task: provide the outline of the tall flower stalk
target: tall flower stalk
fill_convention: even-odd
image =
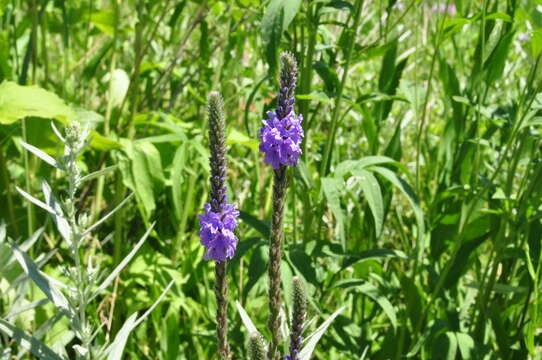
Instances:
[[[230,350],[227,338],[227,330],[228,326],[227,319],[228,295],[227,272],[227,260],[233,257],[238,241],[233,232],[237,225],[236,219],[240,214],[233,205],[227,203],[226,186],[227,167],[226,160],[225,135],[225,124],[223,104],[223,100],[218,92],[212,92],[209,97],[208,102],[210,161],[211,174],[210,179],[211,185],[210,202],[204,205],[204,214],[199,216],[201,229],[200,230],[201,242],[206,248],[205,260],[214,259],[216,264],[215,269],[215,293],[217,304],[217,329],[218,351],[222,359],[230,359]]]
[[[260,132],[260,152],[265,153],[265,162],[271,165],[274,171],[272,226],[270,238],[269,255],[269,312],[268,327],[271,334],[271,341],[269,345],[268,358],[274,360],[280,357],[277,349],[281,339],[280,330],[280,319],[281,295],[280,284],[281,244],[283,236],[283,214],[287,185],[287,167],[297,164],[301,151],[300,145],[303,137],[303,130],[301,126],[302,115],[296,116],[294,109],[294,94],[296,85],[297,65],[294,56],[290,53],[286,52],[281,54],[280,88],[276,111],[267,112],[268,119],[263,120],[263,126]]]

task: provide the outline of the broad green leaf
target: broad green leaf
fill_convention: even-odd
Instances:
[[[264,43],[266,47],[266,54],[267,60],[271,68],[276,68],[277,51],[278,51],[280,41],[283,31],[287,29],[290,24],[299,10],[301,4],[301,0],[271,0],[265,11],[262,21],[262,35]]]
[[[227,144],[238,144],[246,146],[252,149],[253,150],[258,151],[258,141],[254,139],[249,137],[245,134],[233,128],[229,133],[227,139]]]
[[[425,246],[424,239],[425,228],[423,212],[420,207],[418,198],[410,185],[395,173],[389,169],[378,166],[374,166],[370,170],[381,175],[393,184],[401,192],[405,195],[413,210],[416,220],[418,229],[418,256],[424,253]]]
[[[108,137],[104,136],[100,134],[96,131],[92,129],[90,137],[91,139],[90,146],[95,149],[105,151],[122,148],[122,145],[118,142]]]
[[[347,160],[342,162],[337,165],[333,173],[335,177],[343,177],[355,171],[361,170],[367,167],[374,165],[390,163],[397,164],[397,163],[394,159],[384,156],[368,156],[362,158],[358,160]]]
[[[344,234],[344,225],[346,218],[340,202],[341,191],[344,187],[344,182],[342,179],[330,178],[322,178],[322,189],[325,197],[327,201],[328,205],[336,219],[339,236],[343,240],[345,235]]]
[[[110,97],[109,101],[111,102],[113,106],[117,106],[121,105],[125,97],[128,90],[130,81],[129,77],[126,72],[122,69],[114,69],[111,73],[107,73],[104,77],[104,81],[109,83],[109,91],[108,96]]]
[[[263,221],[252,215],[248,213],[241,210],[240,211],[240,219],[244,222],[249,225],[256,230],[266,239],[268,239],[270,235],[270,224],[267,222]]]
[[[462,359],[467,360],[473,358],[474,354],[475,345],[473,340],[470,335],[464,333],[460,333],[456,332],[455,334],[457,339],[457,343]]]
[[[370,283],[364,280],[358,279],[347,279],[338,282],[333,286],[346,289],[353,288],[352,290],[357,291],[367,296],[377,302],[384,312],[387,315],[391,322],[393,327],[397,329],[397,318],[395,309],[388,299],[383,296],[381,292],[377,287]]]
[[[91,23],[95,25],[99,29],[103,32],[108,35],[113,35],[115,26],[115,15],[112,9],[104,9],[99,11],[95,12],[90,15],[90,19]]]
[[[63,100],[53,93],[34,85],[30,86],[23,86],[9,81],[5,81],[0,84],[0,124],[9,124],[26,117],[55,118],[65,123],[75,118],[75,114],[71,108],[65,104]]]
[[[343,269],[348,267],[359,262],[375,259],[382,258],[393,258],[408,259],[408,256],[403,252],[399,250],[389,249],[371,249],[355,254],[349,255],[344,261],[342,265]]]
[[[378,182],[376,178],[373,174],[366,170],[357,170],[354,174],[360,177],[360,181],[358,182],[363,192],[371,210],[374,220],[375,224],[375,228],[377,236],[381,236],[380,235],[382,231],[384,216],[384,205],[380,187]]]

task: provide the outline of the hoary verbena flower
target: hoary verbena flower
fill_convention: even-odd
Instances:
[[[262,120],[263,126],[260,131],[260,144],[259,151],[265,153],[265,162],[272,165],[273,169],[277,169],[281,166],[292,166],[296,164],[302,151],[300,146],[304,135],[303,130],[301,125],[303,118],[301,114],[297,115],[294,110],[294,104],[295,100],[294,95],[296,85],[297,65],[292,54],[286,52],[281,54],[282,66],[280,80],[280,88],[276,110],[267,112],[268,119]]]
[[[216,92],[212,92],[209,97],[209,135],[211,182],[210,202],[204,206],[204,214],[199,216],[201,242],[206,249],[205,260],[213,259],[218,262],[222,262],[233,257],[238,241],[234,233],[237,223],[236,218],[240,215],[233,205],[227,203],[226,188],[226,177],[227,173],[225,139],[225,123],[222,97]]]
[[[234,205],[227,204],[218,212],[213,211],[209,202],[204,207],[205,211],[203,215],[199,215],[201,243],[207,248],[205,256],[205,260],[213,259],[219,262],[224,261],[233,257],[238,241],[233,231],[237,225],[236,219],[239,215],[239,211],[235,209]]]

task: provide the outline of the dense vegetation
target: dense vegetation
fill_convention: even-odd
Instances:
[[[209,193],[207,96],[216,89],[224,96],[228,152],[228,197],[240,210],[237,251],[229,266],[230,301],[229,341],[236,358],[246,358],[248,337],[234,302],[240,303],[267,338],[267,263],[273,174],[258,150],[258,135],[265,112],[276,105],[280,51],[291,51],[299,64],[296,111],[303,115],[304,138],[302,159],[288,174],[290,183],[285,208],[282,278],[283,299],[287,310],[292,306],[292,276],[300,275],[309,293],[309,333],[341,306],[345,306],[317,345],[313,359],[540,359],[542,347],[542,167],[541,98],[542,0],[460,0],[434,1],[356,0],[240,0],[94,1],[0,0],[0,222],[0,336],[0,359],[32,358],[8,333],[8,322],[68,357],[82,356],[73,325],[30,280],[20,263],[24,249],[47,276],[68,283],[74,248],[67,245],[48,213],[22,197],[22,193],[44,201],[42,178],[72,209],[73,220],[98,221],[128,198],[127,202],[82,243],[78,267],[97,266],[109,273],[137,246],[142,246],[124,270],[88,305],[89,321],[102,326],[96,341],[111,341],[134,312],[144,313],[170,284],[164,298],[127,338],[125,359],[215,359],[217,355],[213,262],[203,260],[198,220]],[[68,148],[75,155],[62,164],[79,167],[82,175],[103,169],[103,175],[80,183],[24,149],[21,140],[59,160]],[[79,151],[75,135],[59,141],[50,122],[63,134],[73,119],[91,127],[90,144]],[[146,243],[138,241],[150,229]]]

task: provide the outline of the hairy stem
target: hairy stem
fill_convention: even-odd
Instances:
[[[281,294],[280,285],[281,275],[280,271],[281,259],[281,243],[283,236],[282,226],[283,224],[283,214],[287,184],[286,166],[282,166],[274,172],[273,201],[272,228],[270,238],[269,257],[269,312],[268,327],[272,337],[269,349],[268,356],[269,360],[274,360],[280,358],[277,349],[281,339],[280,330],[280,319],[279,315],[281,304]]]

